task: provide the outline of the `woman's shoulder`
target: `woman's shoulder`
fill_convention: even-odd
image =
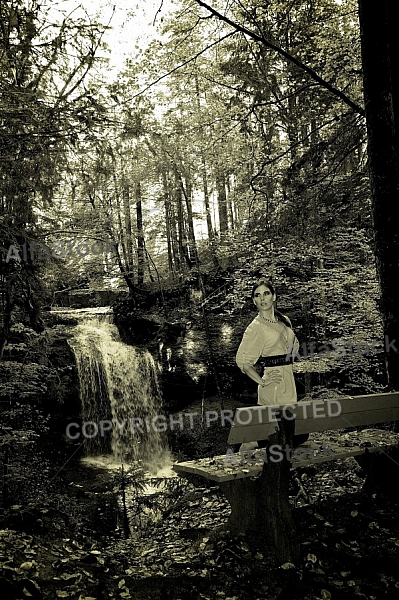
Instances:
[[[284,323],[284,321],[289,324],[289,325],[292,329],[292,324],[291,320],[287,315],[280,313],[278,313],[278,317],[280,321]]]
[[[260,319],[259,321],[258,317],[255,317],[248,325],[246,328],[244,333],[255,333],[261,329]]]
[[[259,315],[255,315],[257,316],[252,320],[248,326],[248,327],[252,327],[257,328],[261,325],[261,321],[260,320]]]
[[[292,323],[290,318],[286,315],[282,315],[287,322],[292,326]]]

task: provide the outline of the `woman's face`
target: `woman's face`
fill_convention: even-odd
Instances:
[[[253,301],[257,309],[263,311],[271,309],[276,299],[276,295],[271,292],[269,288],[266,285],[262,284],[254,291]]]

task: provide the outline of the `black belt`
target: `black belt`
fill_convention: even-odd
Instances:
[[[284,355],[279,355],[264,357],[259,358],[256,364],[263,368],[270,367],[281,366],[285,366],[289,364],[293,364],[293,357],[289,354],[282,354]]]

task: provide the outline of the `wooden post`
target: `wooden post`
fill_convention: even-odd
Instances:
[[[283,419],[282,413],[276,413],[280,418],[278,432],[270,437],[270,442],[265,450],[265,460],[261,475],[257,478],[232,480],[220,483],[220,488],[226,496],[231,506],[231,513],[228,526],[231,531],[248,534],[253,537],[261,538],[265,546],[265,551],[278,564],[289,562],[296,563],[300,555],[299,541],[289,502],[289,482],[294,429],[294,420],[287,420],[291,417],[287,410],[287,419]]]

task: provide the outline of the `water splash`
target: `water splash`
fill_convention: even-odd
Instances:
[[[157,369],[151,354],[147,351],[139,350],[121,342],[117,328],[111,323],[98,317],[90,316],[74,328],[74,334],[69,343],[75,355],[80,383],[80,391],[82,411],[82,423],[92,422],[98,426],[98,434],[86,440],[86,452],[90,455],[99,455],[111,452],[116,462],[125,463],[141,461],[147,470],[154,472],[164,468],[170,461],[166,443],[161,431],[151,425],[161,409],[161,395],[157,375]],[[86,433],[96,432],[96,425],[90,428],[86,426]]]

